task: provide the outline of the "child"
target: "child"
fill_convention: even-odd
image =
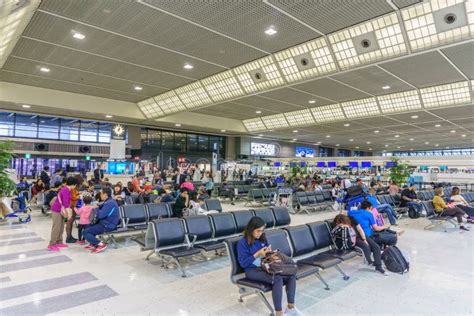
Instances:
[[[83,205],[80,209],[76,209],[76,213],[80,216],[80,218],[78,226],[78,239],[75,243],[81,245],[85,244],[85,241],[82,234],[83,230],[90,224],[90,216],[93,209],[93,206],[91,205],[92,201],[92,196],[88,195],[84,195],[83,200]]]

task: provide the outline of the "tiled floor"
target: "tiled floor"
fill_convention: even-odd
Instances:
[[[59,315],[248,315],[263,315],[267,313],[263,304],[255,297],[246,297],[243,304],[237,302],[238,294],[237,289],[229,280],[229,265],[227,257],[214,257],[208,262],[189,260],[185,263],[189,272],[189,278],[182,278],[177,270],[163,270],[153,257],[150,262],[145,261],[146,254],[132,241],[122,241],[118,249],[109,249],[104,253],[94,255],[78,246],[73,246],[56,254],[45,251],[50,229],[50,219],[35,212],[32,223],[24,225],[0,225],[0,315],[54,314]],[[474,253],[473,249],[474,231],[462,233],[455,229],[427,231],[423,230],[428,221],[422,218],[415,220],[404,219],[399,225],[406,231],[399,241],[399,247],[409,253],[412,263],[410,273],[403,275],[391,274],[387,277],[377,274],[362,265],[362,260],[356,259],[342,265],[351,278],[345,282],[335,270],[321,272],[332,288],[326,292],[315,276],[297,282],[297,305],[308,315],[378,315],[382,314],[459,315],[472,315],[474,311],[473,302]],[[313,215],[292,215],[292,225],[325,219],[333,217],[335,213],[324,212]],[[243,209],[242,205],[232,206],[225,204],[225,210]]]

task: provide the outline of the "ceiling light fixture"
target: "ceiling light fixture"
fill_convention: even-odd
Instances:
[[[336,144],[336,147],[339,147],[340,145],[341,144]]]
[[[387,144],[385,144],[385,147],[389,147],[389,145]]]
[[[397,145],[397,149],[400,149],[402,147],[398,146]]]
[[[264,135],[262,134],[257,135],[260,137],[261,137]]]
[[[330,138],[332,136],[330,135],[326,135],[326,138]]]
[[[462,134],[461,137],[466,137],[466,134]]]
[[[372,148],[369,148],[369,151],[372,151]]]
[[[371,144],[371,142],[369,141],[366,142],[367,144]]]
[[[112,118],[114,116],[110,115],[105,115],[106,118]]]
[[[418,115],[414,115],[410,117],[413,119],[417,119],[420,117]]]
[[[82,40],[86,37],[85,35],[78,32],[74,32],[73,35],[73,37],[77,39]]]
[[[357,149],[359,149],[359,146],[354,147]]]
[[[399,135],[398,134],[393,137],[398,138],[401,136]]]
[[[384,90],[387,90],[391,88],[389,85],[384,85],[386,86],[382,86],[383,91]]]
[[[430,144],[428,143],[430,142],[425,142],[426,145]]]
[[[413,151],[415,149],[411,148],[410,147],[410,151]]]
[[[181,127],[181,124],[178,123],[174,125],[177,127]]]
[[[136,86],[135,85],[134,90],[139,91],[143,90],[144,89],[140,86]]]
[[[349,139],[350,142],[353,142],[355,140],[353,139]]]
[[[439,144],[435,144],[435,147],[439,147]]]
[[[416,140],[413,138],[408,139],[411,141],[412,141]]]
[[[345,126],[343,127],[349,127],[351,125],[347,123],[343,125]]]
[[[448,147],[447,145],[446,149],[450,149],[449,145]]]
[[[294,130],[291,132],[295,133],[298,133],[298,130]]]
[[[254,113],[259,114],[263,113],[261,112],[263,111],[258,110]]]
[[[380,132],[379,130],[375,130],[374,133],[376,133],[376,134]]]
[[[456,130],[451,130],[450,133],[456,133]]]
[[[188,63],[187,63],[185,64],[184,64],[183,68],[189,70],[194,68],[194,66]]]
[[[41,72],[45,72],[46,73],[50,72],[50,69],[46,67],[41,67],[40,70]]]
[[[226,130],[224,129],[222,129],[221,132],[226,132]]]
[[[440,124],[436,124],[435,127],[441,127],[441,125]]]
[[[270,27],[264,31],[265,33],[265,34],[269,35],[273,35],[277,33],[278,33],[272,25],[271,27]]]
[[[31,106],[29,105],[24,104],[24,105],[21,106],[24,108],[31,108]]]
[[[314,104],[317,102],[314,100],[309,100],[308,103],[310,104]]]
[[[297,141],[297,139],[292,139],[293,141]]]

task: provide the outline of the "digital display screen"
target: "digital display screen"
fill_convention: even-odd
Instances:
[[[348,165],[350,166],[348,167],[358,167],[359,165],[357,161],[350,161]]]
[[[317,162],[317,167],[325,167],[326,165],[326,163],[324,162]]]
[[[302,167],[306,167],[307,163],[306,165],[306,162],[302,161],[301,163],[300,161],[300,166]]]
[[[276,148],[274,144],[256,143],[251,142],[251,155],[271,156],[275,156],[276,152]]]
[[[313,148],[303,147],[296,147],[296,157],[306,157],[313,158],[314,156],[314,150]]]
[[[397,163],[391,161],[387,161],[385,167],[388,168],[396,167],[397,165]]]
[[[108,173],[111,174],[133,174],[133,163],[131,162],[108,162]]]
[[[361,163],[361,167],[364,168],[370,168],[372,167],[372,163],[371,162],[363,161]]]
[[[274,162],[274,167],[280,167],[281,166],[281,162]]]
[[[290,162],[290,166],[291,168],[296,167],[297,163],[295,162]]]
[[[328,163],[328,167],[333,168],[337,167],[337,163],[334,161],[329,161]]]

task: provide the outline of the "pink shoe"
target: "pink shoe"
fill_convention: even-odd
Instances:
[[[62,243],[54,245],[58,248],[67,248],[68,246],[68,245]]]
[[[83,248],[88,249],[92,250],[96,248],[96,246],[91,244],[88,245]]]
[[[75,242],[75,244],[79,245],[83,245],[87,242],[84,240],[79,240]]]
[[[51,245],[46,248],[50,251],[57,251],[61,250],[56,246],[58,245]]]

